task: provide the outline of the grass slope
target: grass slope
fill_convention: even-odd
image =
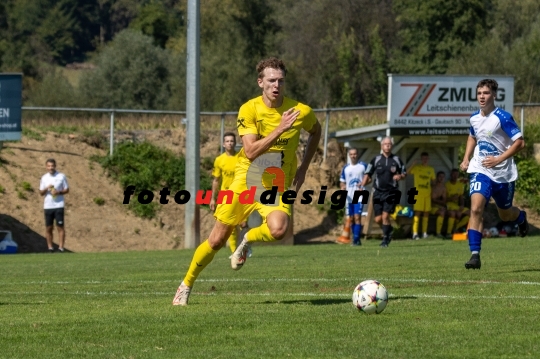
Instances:
[[[193,250],[183,251],[16,255],[0,257],[0,320],[2,331],[0,338],[0,358],[349,358],[366,357],[389,358],[512,358],[537,357],[540,347],[537,313],[540,309],[540,237],[484,240],[481,271],[464,270],[463,264],[469,257],[467,243],[431,239],[418,241],[393,241],[389,249],[381,250],[375,240],[367,241],[361,248],[333,245],[255,247],[253,256],[239,273],[229,269],[228,250],[222,250],[201,275],[195,287],[188,307],[172,307],[171,302],[175,291],[189,264]],[[382,314],[369,316],[357,311],[351,304],[352,289],[359,281],[370,278],[379,279],[390,292],[390,303]]]

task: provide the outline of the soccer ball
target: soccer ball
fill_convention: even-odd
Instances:
[[[375,280],[365,280],[356,286],[353,292],[352,300],[354,305],[361,311],[368,314],[380,314],[385,308],[388,302],[388,293],[385,287],[379,282]]]

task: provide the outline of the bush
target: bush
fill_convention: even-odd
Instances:
[[[32,192],[34,191],[30,183],[25,181],[24,180],[21,184],[22,189],[26,190],[24,191]]]
[[[160,148],[148,142],[135,143],[123,142],[117,146],[113,157],[99,157],[93,158],[100,163],[110,176],[119,181],[123,188],[131,185],[137,187],[133,199],[143,190],[150,190],[155,194],[163,187],[168,187],[171,193],[185,189],[185,158],[174,155],[171,151]],[[136,215],[146,218],[154,218],[159,206],[154,202],[144,206],[132,199],[129,207]],[[207,190],[211,188],[211,177],[201,169],[199,189]]]
[[[43,77],[42,81],[31,90],[28,96],[28,104],[32,106],[63,107],[78,107],[80,103],[77,93],[66,77],[62,75],[61,71],[53,68],[49,68]]]
[[[97,197],[93,199],[94,203],[98,205],[99,206],[101,206],[105,204],[105,200],[104,199],[100,197]]]
[[[518,159],[517,167],[518,167],[519,178],[516,182],[516,190],[522,197],[525,205],[533,209],[540,214],[540,188],[538,179],[540,178],[540,165],[537,164],[534,159]]]
[[[118,34],[99,56],[96,69],[83,74],[80,84],[82,96],[87,102],[86,106],[112,108],[147,109],[161,109],[166,107],[170,94],[168,81],[169,77],[168,65],[170,60],[167,52],[153,44],[153,39],[137,31],[131,30],[124,30]]]

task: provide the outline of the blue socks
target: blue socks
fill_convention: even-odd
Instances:
[[[522,224],[524,222],[525,218],[525,213],[524,211],[520,211],[519,215],[515,221],[513,222],[516,224]]]
[[[469,245],[471,252],[479,252],[481,249],[482,233],[478,231],[472,229],[468,229],[468,237]]]
[[[360,239],[361,234],[362,230],[362,225],[360,224],[353,224],[352,227],[353,234],[353,238],[354,242],[358,242]]]

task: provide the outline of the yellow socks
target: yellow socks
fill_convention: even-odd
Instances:
[[[414,215],[413,220],[413,234],[417,234],[420,232],[418,231],[419,227],[420,217],[416,215]]]
[[[230,249],[233,254],[236,249],[237,247],[237,238],[238,234],[237,227],[235,226],[229,238],[228,239]]]
[[[425,216],[423,216],[422,219],[422,228],[424,233],[427,233],[428,227],[428,223],[429,217]]]
[[[448,220],[447,227],[447,231],[450,235],[453,231],[455,222],[455,218],[449,217]]]
[[[218,251],[211,248],[207,240],[199,245],[194,254],[192,261],[184,279],[184,283],[191,288],[198,276],[201,272],[213,259],[215,255]]]
[[[470,218],[469,216],[463,216],[460,220],[456,226],[456,228],[459,228],[466,227]]]
[[[444,220],[444,217],[442,216],[438,216],[436,222],[436,233],[437,235],[441,234],[443,224]]]
[[[250,229],[247,233],[246,237],[248,242],[263,241],[268,242],[272,241],[276,241],[276,239],[272,237],[268,226],[267,223],[263,223],[261,226],[254,228]]]

